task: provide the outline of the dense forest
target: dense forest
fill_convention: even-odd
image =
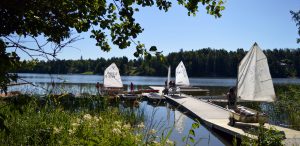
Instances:
[[[171,53],[166,56],[164,62],[154,57],[150,59],[144,59],[142,58],[130,60],[126,57],[121,57],[108,59],[100,58],[93,60],[90,59],[86,60],[81,59],[77,60],[65,60],[37,61],[33,67],[19,70],[20,73],[40,73],[63,74],[78,74],[82,73],[103,74],[104,70],[113,62],[115,62],[119,68],[121,75],[130,75],[153,76],[167,76],[167,67],[171,65],[174,75],[174,71],[179,62],[182,60],[186,67],[189,77],[236,77],[238,64],[247,52],[242,49],[238,49],[235,51],[227,51],[223,49],[218,50],[209,48],[204,48],[199,50],[185,51],[181,50],[181,52]],[[296,49],[282,49],[264,50],[264,52],[267,56],[272,77],[300,77],[300,48]],[[29,61],[23,61],[23,64],[29,64]]]

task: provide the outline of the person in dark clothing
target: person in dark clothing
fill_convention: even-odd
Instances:
[[[161,92],[165,95],[168,95],[168,91],[169,92],[167,88],[163,88],[165,89]]]
[[[131,81],[130,87],[131,93],[133,93],[134,87],[133,83]]]
[[[97,82],[95,87],[96,87],[98,94],[100,94],[100,86],[99,82]]]
[[[236,99],[235,88],[233,87],[231,88],[230,88],[229,92],[227,94],[227,101],[228,99],[227,105],[229,109],[235,109],[236,107]]]
[[[169,82],[169,87],[172,88],[170,87],[175,87],[175,81],[170,80],[172,81]]]

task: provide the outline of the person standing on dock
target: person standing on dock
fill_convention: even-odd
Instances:
[[[228,93],[227,94],[227,100],[228,100],[227,104],[227,108],[231,109],[235,109],[236,107],[236,99],[235,88],[233,87],[231,88],[230,88]]]
[[[134,87],[133,83],[131,81],[130,87],[131,93],[133,93]]]
[[[167,88],[167,85],[168,83],[166,79],[165,84],[165,88]]]
[[[96,87],[98,95],[100,95],[100,86],[99,82],[97,82],[95,87]]]

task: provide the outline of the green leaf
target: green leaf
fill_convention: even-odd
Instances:
[[[157,47],[155,46],[151,46],[149,50],[152,51],[157,51]]]
[[[183,137],[182,138],[183,143],[186,139],[186,136],[185,136]]]
[[[213,1],[212,4],[214,7],[216,5],[216,1]]]
[[[189,134],[195,136],[195,131],[191,129],[189,132]]]
[[[146,56],[146,59],[149,60],[152,58],[152,55],[148,53]]]
[[[194,138],[190,137],[189,136],[189,140],[193,143],[195,142]]]
[[[200,127],[199,123],[193,123],[192,126],[193,129],[199,128]]]
[[[137,52],[135,52],[134,55],[135,57],[139,57],[139,53]]]
[[[225,8],[224,6],[220,6],[220,9],[221,11],[226,9]]]

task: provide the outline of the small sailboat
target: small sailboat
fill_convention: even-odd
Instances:
[[[190,85],[189,77],[188,76],[185,66],[182,61],[181,61],[176,68],[175,77],[175,82],[177,89],[178,92],[209,92],[209,90],[207,89],[201,89],[198,87],[194,87]]]
[[[121,93],[123,90],[123,85],[119,71],[119,70],[115,63],[112,63],[110,66],[105,69],[104,74],[103,80],[104,92],[105,92],[110,95],[115,95]]]
[[[269,68],[266,56],[257,44],[258,43],[254,43],[254,44],[250,50],[242,60],[239,65],[238,69],[237,86],[237,91],[236,95],[237,97],[237,101],[252,101],[269,102],[273,102],[276,97],[271,76],[269,70]],[[236,110],[230,110],[230,125],[234,126],[235,121],[250,123],[256,123],[258,122],[263,123],[267,122],[268,117],[264,113],[260,113],[252,109],[241,106],[237,106]]]
[[[272,102],[274,101],[276,97],[273,84],[272,78],[270,74],[268,63],[267,59],[265,55],[258,45],[255,43],[250,50],[242,60],[239,65],[238,71],[237,88],[237,96],[239,100],[252,101],[261,101]]]
[[[168,69],[167,84],[167,86],[165,90],[167,90],[167,93],[172,95],[177,94],[181,93],[180,92],[180,89],[176,87],[176,85],[174,81],[171,81],[171,66],[169,66]]]
[[[169,66],[168,69],[167,82],[167,89],[171,88],[170,87],[170,84],[169,84],[171,80],[171,66]]]
[[[175,77],[175,82],[176,86],[181,86],[186,87],[190,86],[190,84],[189,79],[187,74],[186,69],[182,61],[181,61],[176,68]]]

